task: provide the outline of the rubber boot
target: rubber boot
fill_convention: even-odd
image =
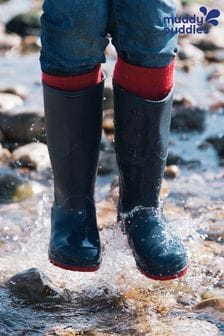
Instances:
[[[44,84],[44,98],[46,127],[48,147],[53,170],[55,198],[52,209],[51,220],[51,234],[49,248],[49,259],[55,265],[62,268],[74,271],[96,271],[99,267],[101,260],[101,248],[99,235],[97,227],[95,206],[94,199],[94,189],[100,145],[102,126],[102,108],[104,84],[103,81],[99,84],[90,88],[76,92],[70,92],[58,90]]]
[[[187,253],[182,243],[178,238],[173,236],[169,231],[167,223],[160,205],[159,196],[167,157],[170,127],[172,103],[172,92],[164,99],[160,101],[151,101],[134,95],[121,88],[114,81],[115,134],[115,146],[120,175],[120,194],[118,208],[118,217],[123,222],[123,226],[127,235],[129,244],[133,252],[137,266],[142,273],[148,277],[157,280],[167,280],[179,277],[186,273],[188,262],[188,258]]]

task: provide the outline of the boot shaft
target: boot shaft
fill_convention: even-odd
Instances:
[[[55,89],[48,86],[44,85],[45,120],[48,146],[54,176],[55,198],[56,203],[70,208],[81,207],[86,198],[93,202],[94,188],[99,152],[102,127],[102,110],[104,81],[92,88],[74,92],[69,92]]]
[[[118,164],[120,172],[120,199],[119,208],[121,212],[131,211],[135,206],[158,207],[160,191],[167,157],[168,149],[172,102],[172,92],[164,99],[160,101],[150,101],[130,93],[120,87],[114,81],[115,127],[115,146]]]

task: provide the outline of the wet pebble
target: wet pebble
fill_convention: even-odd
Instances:
[[[103,128],[106,133],[113,133],[114,131],[114,113],[113,109],[108,109],[104,111]]]
[[[220,157],[223,158],[224,158],[224,134],[218,134],[218,135],[211,137],[210,137],[205,141],[207,141],[212,144],[215,149]]]
[[[0,113],[2,113],[10,110],[16,107],[23,105],[23,99],[22,99],[16,95],[7,93],[0,93]]]
[[[15,48],[19,49],[19,48],[21,44],[21,39],[18,35],[14,34],[9,34],[1,33],[0,31],[0,49],[1,51],[5,51],[9,50],[13,48]]]
[[[195,308],[196,309],[200,310],[202,309],[211,308],[215,309],[215,310],[220,312],[224,312],[224,297],[218,297],[214,298],[211,298],[203,300],[196,305]]]
[[[206,111],[200,108],[195,106],[196,107],[175,106],[174,104],[173,114],[171,124],[171,129],[177,131],[199,131],[199,132],[203,131],[205,127]]]
[[[32,35],[39,35],[40,33],[40,18],[38,13],[30,12],[31,13],[27,13],[19,14],[15,16],[7,22],[6,27],[7,32],[11,33],[15,33],[23,37],[25,36]]]
[[[102,230],[106,228],[110,228],[114,226],[114,223],[116,223],[117,212],[116,211],[116,203],[115,205],[116,200],[117,200],[117,195],[114,195],[116,198],[115,202],[114,202],[113,198],[113,194],[110,198],[108,195],[108,198],[98,203],[97,204],[97,209],[98,223],[98,227],[101,231]]]
[[[23,38],[22,41],[20,50],[22,54],[27,54],[33,52],[37,52],[39,51],[41,46],[40,47],[39,38],[35,36],[27,36]]]
[[[31,169],[35,169],[39,171],[47,169],[51,167],[48,151],[47,145],[43,143],[32,143],[25,145],[18,148],[13,151],[12,156],[11,164],[15,167],[23,167]]]
[[[6,283],[7,288],[15,295],[23,298],[27,300],[33,302],[41,302],[45,303],[56,302],[64,301],[63,293],[58,289],[54,288],[50,280],[46,275],[35,268],[31,268],[26,270],[11,277]]]
[[[114,150],[114,146],[112,144],[108,139],[104,131],[103,130],[102,135],[100,149],[100,150],[105,151],[110,151],[110,152]]]
[[[170,152],[169,152],[167,160],[167,166],[172,165],[185,165],[189,167],[193,167],[201,165],[200,164],[200,160],[187,160],[183,158],[178,154]]]
[[[214,62],[223,62],[224,60],[224,49],[222,49],[220,50],[210,51],[206,52],[205,56],[207,60]]]
[[[24,100],[26,99],[28,94],[27,90],[24,86],[20,85],[12,85],[14,86],[9,86],[1,88],[0,89],[0,93],[5,93],[12,94],[18,96]]]
[[[179,176],[180,174],[180,170],[178,166],[174,165],[170,165],[166,167],[165,173],[165,177],[170,178],[175,178]]]
[[[188,108],[186,107],[191,107],[196,104],[195,103],[194,98],[193,100],[192,96],[186,94],[176,93],[175,93],[173,101],[173,106],[175,107],[179,107],[177,106]]]
[[[5,113],[0,113],[0,123],[2,132],[6,136],[8,141],[27,143],[30,143],[35,141],[46,142],[45,126],[44,121],[44,117],[42,111],[35,111],[23,110],[21,111],[11,110],[9,111],[5,111]],[[15,96],[15,98],[22,99],[16,96]]]
[[[210,219],[212,220],[217,222],[211,224],[208,231],[206,233],[206,239],[208,240],[215,241],[221,243],[223,243],[224,241],[224,234],[223,221],[223,217],[224,211],[222,211],[222,216],[218,221],[218,218],[214,218]],[[215,217],[215,213],[214,216]]]
[[[219,79],[219,78],[224,76],[224,65],[222,64],[212,64],[208,67],[208,71],[207,80],[211,81],[209,80]]]
[[[33,192],[31,183],[26,179],[21,176],[11,169],[7,168],[1,168],[0,171],[0,203],[8,203],[21,201],[28,198],[32,196]]]
[[[3,147],[1,143],[0,144],[0,161],[6,163],[8,163],[11,157],[11,154],[9,150]]]
[[[197,35],[199,36],[193,35],[191,37],[191,42],[199,48],[204,51],[211,51],[219,49],[223,49],[224,48],[223,29],[223,28],[220,24],[220,27],[214,27],[210,30],[209,34],[207,34],[202,37],[202,35]]]
[[[117,170],[116,156],[114,151],[102,151],[100,152],[98,168],[98,173],[99,175],[103,175],[108,174],[114,172],[114,173],[118,171]]]
[[[189,59],[195,63],[199,63],[203,61],[205,57],[203,52],[199,49],[191,44],[189,41],[190,40],[179,40],[181,41],[180,43],[178,55],[179,59],[184,61]]]

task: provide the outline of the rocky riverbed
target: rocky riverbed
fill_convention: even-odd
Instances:
[[[203,336],[224,335],[224,169],[224,19],[222,14],[219,26],[211,29],[209,35],[181,36],[177,68],[170,151],[161,195],[171,228],[179,233],[189,248],[191,255],[191,264],[188,275],[182,279],[164,283],[148,280],[137,271],[126,241],[116,222],[116,204],[118,197],[117,172],[113,144],[113,108],[111,82],[111,74],[116,57],[113,46],[107,48],[107,64],[103,66],[107,76],[105,93],[104,126],[96,190],[97,207],[100,232],[104,250],[104,259],[101,269],[93,274],[79,274],[61,270],[50,265],[47,259],[47,250],[50,222],[49,218],[52,199],[52,176],[46,144],[40,74],[38,58],[40,46],[39,29],[40,1],[22,0],[0,0],[0,212],[0,336],[38,335],[51,336],[97,335],[176,336],[181,334]],[[200,5],[192,1],[190,5],[185,1],[185,5],[179,2],[179,12],[191,14],[197,12]],[[222,1],[208,1],[208,7],[223,9]]]

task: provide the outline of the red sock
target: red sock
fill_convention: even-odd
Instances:
[[[67,91],[77,91],[88,88],[92,86],[94,86],[102,81],[102,78],[101,65],[98,65],[92,72],[80,75],[70,76],[59,76],[51,75],[44,73],[42,73],[42,81],[48,85],[55,88]]]
[[[169,92],[173,86],[174,69],[175,65],[175,59],[167,67],[156,68],[142,67],[129,64],[124,61],[119,57],[115,66],[114,75],[114,79],[117,84],[121,87],[130,92],[146,99],[153,100],[160,100],[166,97]]]

